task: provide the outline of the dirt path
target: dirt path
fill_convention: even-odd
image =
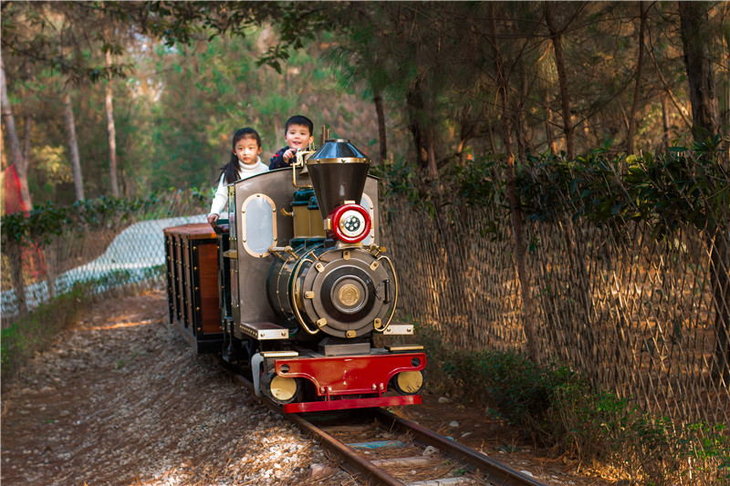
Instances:
[[[8,386],[2,397],[2,485],[129,485],[237,485],[282,484],[354,485],[358,482],[337,467],[315,443],[251,398],[249,392],[231,380],[211,356],[196,356],[167,325],[165,296],[160,291],[143,295],[111,300],[95,306],[85,320],[60,334],[51,349],[36,356],[20,377]],[[550,484],[596,485],[610,483],[567,475],[564,465],[536,458],[530,451],[498,448],[506,439],[480,415],[447,403],[439,403],[434,396],[426,406],[407,412],[428,426],[459,439],[472,446],[483,447],[486,453],[502,454],[517,470],[526,470]]]
[[[11,485],[153,484],[157,485],[224,484],[301,484],[331,476],[325,484],[355,483],[346,474],[335,470],[318,446],[264,407],[254,402],[240,385],[234,384],[211,357],[196,357],[166,324],[166,301],[160,292],[114,300],[96,306],[85,320],[58,336],[53,349],[36,356],[22,377],[3,396],[2,439],[2,484]]]

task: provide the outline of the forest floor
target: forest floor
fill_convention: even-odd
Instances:
[[[2,468],[0,480],[4,485],[308,485],[358,485],[359,480],[339,468],[337,459],[327,454],[312,440],[251,396],[248,390],[231,379],[212,356],[197,356],[168,325],[166,296],[160,291],[150,291],[141,295],[111,299],[95,305],[84,319],[60,333],[48,350],[35,355],[18,376],[2,384]],[[602,485],[615,484],[588,471],[576,473],[577,465],[521,443],[516,434],[500,422],[489,419],[483,410],[475,410],[426,393],[423,406],[405,407],[399,413],[445,435],[450,436],[550,485]]]

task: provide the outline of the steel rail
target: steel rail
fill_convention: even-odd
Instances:
[[[363,413],[371,413],[385,426],[394,426],[403,432],[410,432],[416,441],[436,448],[455,459],[475,467],[488,479],[498,486],[546,486],[545,484],[481,453],[426,428],[415,422],[399,417],[384,409],[375,408],[373,409],[359,409]],[[299,414],[284,414],[278,406],[266,399],[259,398],[268,408],[280,414],[316,439],[320,444],[344,459],[351,471],[360,474],[367,482],[392,486],[406,486],[403,482],[394,477],[385,470],[375,465],[353,449],[334,437]],[[230,367],[226,366],[236,379],[252,391],[254,386],[248,379]]]
[[[479,469],[489,480],[505,486],[545,486],[545,484],[538,481],[531,477],[517,471],[504,464],[497,461],[486,455],[432,431],[415,422],[399,417],[384,409],[375,409],[376,414],[385,424],[392,423],[401,430],[412,433],[417,441],[433,446],[454,458],[467,463]]]
[[[386,471],[376,466],[345,444],[335,438],[323,430],[297,414],[289,414],[285,417],[306,431],[313,435],[321,444],[343,457],[349,466],[369,480],[382,484],[390,486],[404,486],[404,483],[395,478]]]
[[[356,472],[363,475],[370,481],[374,481],[378,484],[382,484],[390,486],[405,486],[402,482],[392,476],[386,471],[374,465],[355,452],[354,450],[333,437],[323,430],[297,414],[284,414],[281,409],[271,402],[261,397],[257,399],[271,410],[280,414],[314,437],[320,444],[329,449],[339,456],[345,459],[345,462]],[[227,366],[225,367],[233,374],[234,378],[245,386],[251,391],[253,391],[253,384],[244,376],[238,372],[233,367]]]

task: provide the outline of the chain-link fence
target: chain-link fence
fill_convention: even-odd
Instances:
[[[31,237],[14,241],[5,239],[2,249],[2,288],[1,301],[3,322],[6,323],[56,296],[67,292],[76,284],[86,284],[94,292],[100,292],[124,285],[149,286],[161,283],[165,261],[163,228],[186,223],[205,222],[204,210],[207,202],[189,191],[176,191],[155,198],[154,203],[136,212],[126,213],[121,218],[118,211],[109,211],[106,217],[95,218],[94,224],[68,225],[51,235],[32,238],[33,228],[29,231]],[[39,244],[33,241],[44,241]]]
[[[657,236],[650,224],[628,221],[621,225],[599,225],[569,218],[548,223],[526,221],[524,231],[526,246],[525,257],[529,307],[524,302],[516,263],[512,227],[507,208],[496,205],[459,209],[458,218],[434,217],[397,197],[386,202],[384,240],[396,263],[401,283],[400,312],[437,329],[445,341],[462,349],[494,349],[527,352],[526,325],[531,323],[539,362],[563,362],[583,372],[598,389],[635,399],[647,410],[683,421],[730,422],[730,392],[726,379],[728,331],[726,294],[713,287],[713,272],[729,272],[728,232],[704,232],[686,224],[667,235]],[[724,252],[718,260],[718,248]]]

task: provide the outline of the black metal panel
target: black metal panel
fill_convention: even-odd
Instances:
[[[166,273],[168,307],[168,314],[170,323],[173,323],[175,319],[175,299],[176,301],[174,283],[174,246],[173,237],[170,235],[165,235]]]

